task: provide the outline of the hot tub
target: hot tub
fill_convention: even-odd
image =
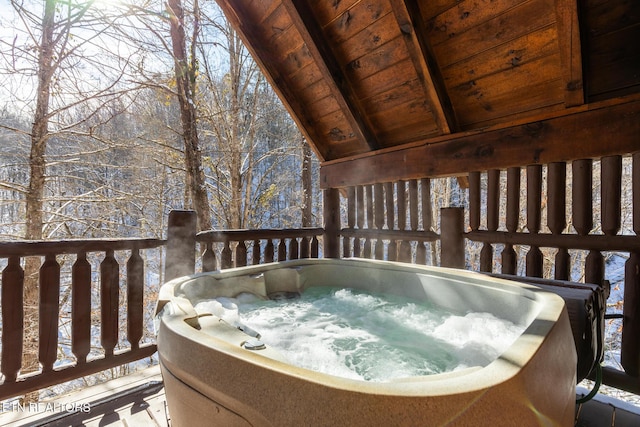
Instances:
[[[576,354],[567,311],[561,297],[533,286],[487,277],[474,272],[361,259],[313,259],[282,262],[193,275],[172,280],[161,287],[158,305],[158,350],[171,420],[177,426],[308,426],[491,425],[573,425],[575,405]],[[249,293],[265,299],[270,296],[304,294],[305,290],[326,285],[394,296],[436,305],[454,313],[483,312],[523,326],[524,332],[496,358],[482,365],[465,367],[451,372],[388,379],[376,382],[342,377],[293,365],[263,337],[257,342],[254,331],[240,328],[209,313],[199,315],[194,307],[203,300]]]

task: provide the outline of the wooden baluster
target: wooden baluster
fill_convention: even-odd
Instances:
[[[272,239],[268,239],[265,248],[264,255],[264,259],[265,263],[270,263],[274,262],[274,246],[273,241]]]
[[[612,236],[616,235],[620,229],[621,219],[621,194],[622,172],[622,156],[609,156],[601,159],[601,222],[602,230],[605,235]],[[605,273],[604,257],[600,251],[590,251],[586,259],[585,272],[585,282],[603,285]]]
[[[78,364],[84,364],[90,351],[91,341],[91,266],[86,257],[86,253],[82,252],[77,254],[76,260],[72,268],[72,352],[76,356]]]
[[[625,264],[624,294],[622,340],[621,345],[621,363],[626,373],[637,378],[640,374],[640,254],[636,252],[631,252]],[[639,199],[634,199],[634,210],[640,210],[637,206]],[[640,227],[634,227],[636,235],[640,235]]]
[[[284,238],[281,238],[278,247],[278,261],[285,261],[286,259],[287,250],[286,246],[286,242]]]
[[[349,229],[353,229],[356,224],[356,191],[354,187],[347,187],[347,225]],[[347,258],[355,255],[352,252],[351,237],[344,236],[343,241],[343,256]]]
[[[230,246],[230,243],[228,239],[225,239],[223,248],[221,254],[221,269],[225,269],[233,267],[232,266],[232,254]]]
[[[373,193],[373,189],[371,185],[365,186],[366,202],[366,219],[367,229],[374,229]],[[369,236],[367,235],[364,245],[364,252],[363,257],[369,259],[371,258],[372,252],[372,242]]]
[[[588,235],[593,228],[593,199],[592,190],[593,182],[592,161],[589,159],[575,160],[572,165],[573,171],[573,225],[579,235]],[[603,279],[604,265],[603,257],[599,251],[591,250],[588,255],[585,262],[585,283],[602,284]]]
[[[422,211],[422,218],[423,230],[427,232],[432,231],[433,226],[432,224],[433,218],[432,214],[431,191],[430,178],[424,178],[420,180],[421,203]],[[427,263],[427,242],[418,242],[416,250],[416,263],[426,265]]]
[[[417,242],[416,249],[416,259],[415,264],[426,265],[427,263],[427,249],[425,243],[426,242],[419,241],[421,242]]]
[[[472,231],[477,231],[480,227],[480,214],[481,206],[480,208],[481,200],[480,185],[481,177],[480,172],[469,172],[469,217],[470,227]]]
[[[323,218],[324,222],[323,243],[323,256],[327,258],[340,258],[340,241],[341,229],[340,206],[340,194],[337,188],[328,188],[323,191]]]
[[[247,245],[244,240],[240,240],[237,245],[236,248],[236,267],[246,267],[247,265]]]
[[[53,366],[57,359],[59,302],[60,288],[60,266],[57,261],[55,254],[47,254],[43,263],[39,271],[39,358],[43,372],[49,372],[53,370]]]
[[[399,180],[396,187],[398,215],[398,230],[405,230],[406,228],[407,211],[406,206],[406,184],[404,180]]]
[[[547,223],[552,234],[557,235],[561,235],[566,227],[566,164],[562,162],[548,164],[548,190]],[[555,258],[554,276],[556,280],[569,280],[570,270],[570,256],[567,248],[558,248]]]
[[[640,376],[640,254],[632,251],[625,265],[623,320],[621,355],[621,362],[627,374],[636,377]],[[640,237],[640,151],[632,156],[632,190],[633,206],[632,215],[633,229],[636,235]]]
[[[464,268],[465,264],[464,231],[464,213],[463,208],[453,207],[441,208],[441,266],[455,268]]]
[[[144,263],[138,248],[133,248],[126,266],[127,276],[127,337],[132,349],[138,349],[140,341],[143,335],[143,325],[144,321],[143,308],[144,286]]]
[[[319,256],[319,242],[317,238],[317,236],[313,236],[311,242],[311,257],[314,258],[318,258]]]
[[[592,196],[592,161],[589,159],[577,160],[572,162],[572,224],[578,235],[586,235],[590,233],[593,227]]]
[[[407,229],[407,217],[408,213],[407,204],[407,195],[406,182],[402,180],[397,182],[397,195],[398,217],[398,228],[403,231]],[[403,262],[410,262],[411,252],[410,243],[402,239],[399,244],[397,260]]]
[[[0,352],[0,365],[1,371],[4,376],[4,383],[15,382],[22,363],[23,338],[24,330],[24,305],[23,301],[24,279],[24,271],[20,264],[20,257],[13,256],[8,259],[8,263],[2,273],[2,285],[0,286],[2,307],[2,352]]]
[[[299,244],[297,239],[295,238],[291,238],[289,242],[289,258],[290,260],[299,259]]]
[[[114,349],[118,342],[119,279],[119,265],[114,256],[114,250],[108,249],[104,259],[100,265],[101,283],[100,293],[101,297],[101,344],[107,357],[114,355]]]
[[[397,261],[398,259],[398,247],[397,242],[395,239],[391,239],[388,246],[388,260],[391,261]]]
[[[431,197],[431,186],[429,178],[424,178],[420,180],[420,181],[422,214],[423,229],[426,231],[431,231],[433,227],[433,221]]]
[[[300,251],[300,257],[303,258],[309,258],[310,256],[310,239],[308,236],[304,236],[301,238]]]
[[[213,242],[206,242],[205,250],[202,257],[202,267],[204,272],[215,271],[217,262],[216,257],[215,251],[213,248]]]
[[[419,211],[418,206],[418,180],[409,180],[409,205],[410,229],[413,231],[417,231],[419,222],[418,211]]]
[[[378,183],[374,185],[374,203],[375,211],[374,215],[375,221],[375,225],[376,229],[381,230],[384,228],[385,222],[384,208],[385,206],[384,189],[383,184]],[[384,259],[384,243],[382,239],[378,238],[375,245],[375,258],[379,260]]]
[[[410,180],[408,183],[409,207],[409,226],[412,231],[418,231],[418,180]],[[402,241],[400,247],[399,261],[410,263],[412,262],[412,253],[411,242],[407,241]]]
[[[246,244],[244,240],[240,240],[237,245],[235,251],[236,257],[235,255],[236,267],[243,267],[247,266],[247,249]]]
[[[398,256],[398,260],[405,263],[411,263],[412,261],[411,245],[410,241],[402,240],[400,244],[399,252]]]
[[[364,200],[364,188],[361,186],[356,186],[356,224],[358,229],[361,230],[364,228],[365,213]],[[355,237],[353,244],[353,257],[362,257],[361,246],[361,241],[359,237]]]
[[[520,188],[521,170],[518,166],[507,169],[507,190],[506,213],[506,228],[508,233],[516,233],[519,225],[520,197]],[[506,244],[501,255],[502,269],[502,273],[514,275],[517,271],[517,259],[513,244]]]
[[[500,170],[490,170],[487,174],[487,231],[497,231],[499,223],[500,179]],[[480,271],[487,272],[493,272],[493,248],[491,243],[484,243],[480,256]]]
[[[391,230],[395,229],[395,213],[394,190],[394,186],[393,182],[388,182],[384,184],[385,190],[386,217],[387,229]]]
[[[604,234],[612,236],[618,234],[621,224],[621,199],[622,177],[622,156],[609,156],[601,159],[601,214],[602,230]]]
[[[527,228],[531,234],[535,234],[539,233],[541,225],[541,208],[542,186],[542,165],[528,165],[527,169]],[[526,275],[533,277],[543,277],[543,256],[538,246],[531,246],[526,256]]]
[[[253,243],[252,244],[252,265],[259,265],[261,262],[261,257],[262,253],[261,246],[261,241],[258,239],[254,239]]]
[[[396,229],[395,208],[396,208],[394,196],[394,182],[386,182],[385,185],[385,193],[386,215],[386,219],[387,227],[390,231]],[[393,261],[397,260],[397,245],[396,241],[392,239],[389,243],[387,251],[389,252],[387,258],[389,261]]]

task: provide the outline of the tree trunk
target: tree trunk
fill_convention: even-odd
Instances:
[[[185,149],[185,163],[188,179],[185,181],[190,182],[191,197],[198,219],[198,230],[206,230],[212,228],[210,209],[206,188],[197,128],[197,123],[195,99],[196,58],[192,56],[191,64],[187,61],[186,48],[186,37],[184,27],[184,12],[181,0],[168,0],[168,7],[170,14],[170,32],[174,59],[177,94],[180,107],[181,119]],[[196,28],[194,35],[198,33]]]
[[[302,144],[303,153],[302,172],[303,205],[302,208],[302,227],[312,227],[312,202],[313,198],[312,187],[312,169],[311,171],[312,153],[308,144],[303,139]]]
[[[49,106],[51,79],[55,68],[53,58],[56,0],[46,0],[42,24],[42,39],[39,47],[37,100],[31,135],[30,168],[29,184],[26,199],[25,226],[25,240],[42,240],[43,218],[43,202],[46,166],[45,158],[46,146],[49,135]],[[38,352],[38,305],[39,301],[38,280],[38,271],[40,267],[40,259],[32,257],[25,260],[24,314],[25,330],[22,367],[21,372],[26,373],[36,371],[39,367]],[[23,402],[28,403],[38,401],[39,393],[35,392],[22,397]]]

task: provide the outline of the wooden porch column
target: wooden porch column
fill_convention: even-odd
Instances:
[[[464,239],[464,209],[460,207],[441,208],[441,266],[445,267],[460,268],[464,268],[465,264]]]
[[[192,211],[174,210],[169,213],[166,251],[165,262],[165,282],[185,275],[194,274],[195,270],[196,240],[197,219],[196,212]]]
[[[329,188],[324,190],[323,195],[324,200],[323,207],[324,227],[323,242],[325,258],[340,258],[340,249],[339,232],[341,227],[340,220],[340,198],[338,189],[334,188]]]

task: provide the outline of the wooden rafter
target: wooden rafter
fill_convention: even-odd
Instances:
[[[390,0],[392,8],[417,72],[421,80],[427,100],[441,134],[447,134],[457,131],[457,124],[452,106],[428,42],[423,36],[426,32],[423,21],[420,17],[418,4],[412,0]]]
[[[305,0],[281,0],[288,12],[294,25],[304,41],[311,56],[323,74],[333,96],[336,100],[357,138],[368,145],[371,150],[379,149],[379,144],[366,115],[362,111],[352,85],[348,80],[326,40],[309,6]]]
[[[582,67],[582,58],[578,8],[578,3],[574,0],[555,0],[555,7],[561,63],[563,70],[563,79],[565,95],[565,106],[570,107],[580,105],[584,103],[584,91]]]

